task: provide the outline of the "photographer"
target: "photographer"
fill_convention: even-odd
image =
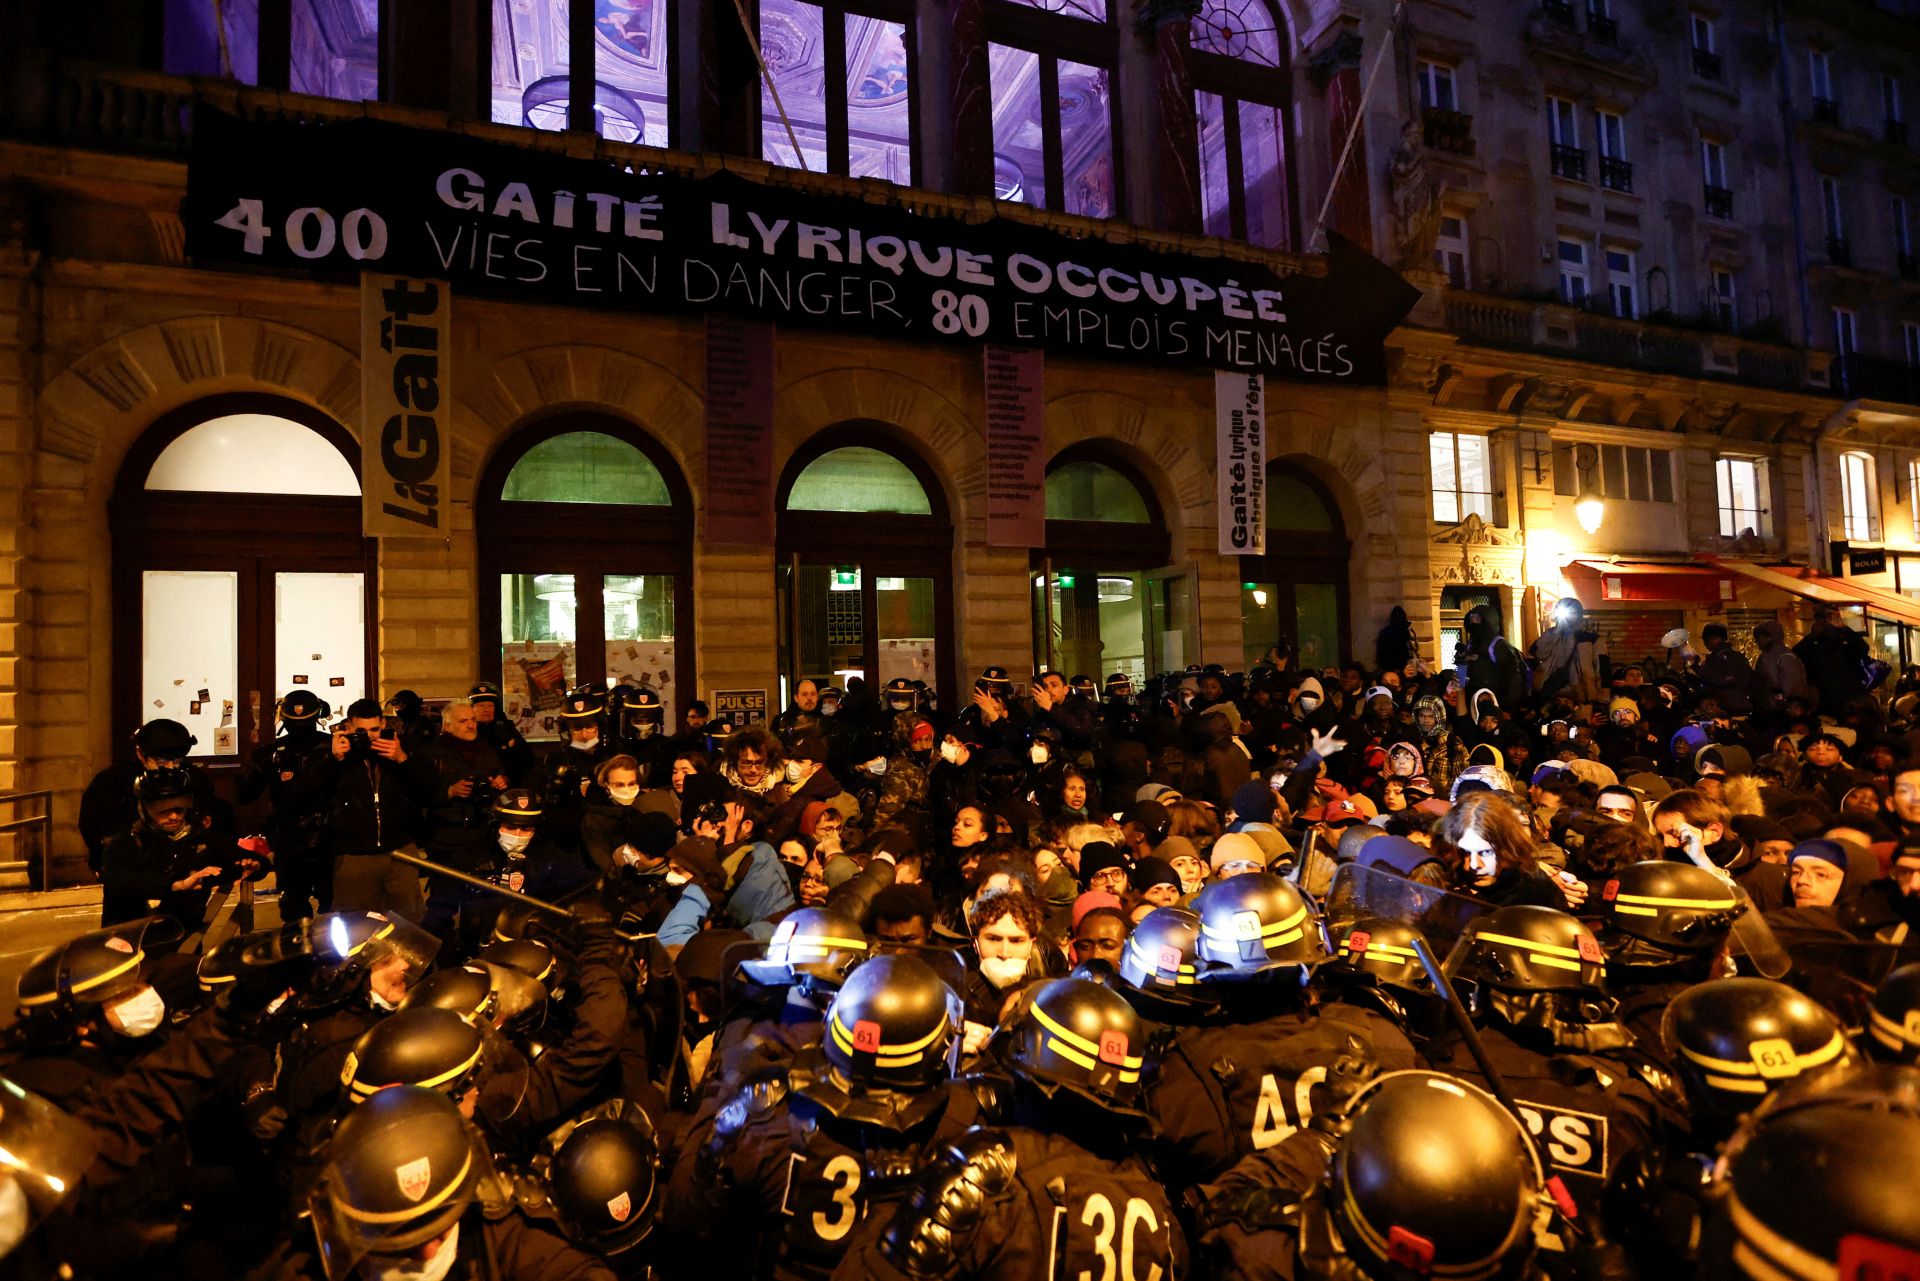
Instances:
[[[396,732],[388,727],[378,704],[362,698],[349,705],[346,721],[333,729],[328,748],[316,765],[289,781],[289,803],[298,806],[308,795],[320,799],[325,815],[321,846],[333,864],[332,910],[391,910],[414,919],[419,915],[418,873],[389,855],[411,841],[423,795],[416,772]]]
[[[481,736],[473,703],[458,699],[443,708],[441,736],[416,760],[418,784],[427,804],[427,858],[466,872],[482,872],[494,863],[491,809],[495,793],[510,786],[503,764],[494,747]],[[465,901],[475,892],[451,878],[429,877],[429,896],[422,925],[443,937],[448,937]]]

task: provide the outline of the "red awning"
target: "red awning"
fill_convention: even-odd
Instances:
[[[1726,570],[1690,564],[1643,561],[1614,561],[1596,558],[1575,559],[1562,570],[1591,600],[1583,602],[1593,607],[1615,602],[1675,602],[1719,604],[1732,600],[1734,592],[1733,576]]]
[[[1819,574],[1805,566],[1787,564],[1771,565],[1703,555],[1702,560],[1757,583],[1824,604],[1863,606],[1869,615],[1886,618],[1908,625],[1920,626],[1920,602],[1890,591],[1865,585],[1855,580]]]

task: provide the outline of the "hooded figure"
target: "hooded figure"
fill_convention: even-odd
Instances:
[[[1479,689],[1491,689],[1503,705],[1518,707],[1527,697],[1527,674],[1525,662],[1519,653],[1501,633],[1498,612],[1490,606],[1478,605],[1469,610],[1465,616],[1466,639],[1459,662],[1464,689],[1469,701]]]
[[[1426,695],[1415,700],[1413,711],[1415,739],[1425,765],[1425,773],[1435,788],[1444,791],[1448,790],[1455,775],[1465,767],[1466,748],[1451,732],[1445,703],[1438,696]]]
[[[1862,894],[1878,875],[1878,862],[1866,848],[1846,841],[1813,838],[1796,845],[1788,854],[1789,882],[1795,906],[1767,914],[1766,920],[1782,944],[1789,948],[1818,940],[1846,940],[1856,937],[1852,926],[1861,919]],[[1871,937],[1871,927],[1863,927],[1860,937]]]
[[[1601,693],[1597,648],[1598,634],[1588,628],[1583,606],[1576,598],[1566,597],[1556,602],[1552,611],[1553,623],[1535,642],[1531,651],[1536,669],[1539,692],[1549,698],[1565,689],[1581,701],[1598,701]]]
[[[1760,652],[1754,665],[1753,710],[1757,712],[1782,710],[1789,699],[1813,700],[1805,666],[1800,657],[1785,646],[1783,629],[1778,622],[1769,620],[1756,626],[1752,634]]]

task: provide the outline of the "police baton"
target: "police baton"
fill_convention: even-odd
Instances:
[[[541,911],[570,919],[576,919],[576,914],[569,908],[497,884],[480,877],[395,849],[390,855],[396,859],[434,874],[451,878],[492,894],[527,905]]]

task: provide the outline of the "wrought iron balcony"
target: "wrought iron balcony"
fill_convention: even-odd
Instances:
[[[1831,264],[1844,267],[1853,265],[1850,244],[1846,237],[1830,235],[1826,239],[1826,257]]]
[[[1587,151],[1583,148],[1552,143],[1550,150],[1551,154],[1551,171],[1554,176],[1583,182],[1587,180]]]
[[[1723,219],[1732,218],[1733,194],[1728,188],[1707,184],[1704,188],[1704,200],[1706,213],[1711,217]]]
[[[1694,74],[1703,80],[1720,81],[1723,77],[1723,63],[1721,54],[1695,46],[1692,50],[1692,62]]]
[[[1631,163],[1617,158],[1602,156],[1599,161],[1599,173],[1601,185],[1608,190],[1626,193],[1631,193],[1633,189],[1633,167]]]
[[[1831,98],[1815,97],[1812,101],[1812,118],[1815,122],[1831,125],[1839,125],[1839,116],[1837,102]]]

